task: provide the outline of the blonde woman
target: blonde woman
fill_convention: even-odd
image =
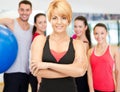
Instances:
[[[84,43],[79,40],[73,40],[72,37],[71,39],[67,33],[67,28],[71,21],[72,17],[72,11],[71,7],[67,1],[65,0],[53,0],[50,4],[48,10],[48,14],[47,12],[49,22],[51,23],[53,30],[53,31],[50,35],[46,37],[41,35],[36,37],[33,42],[31,48],[31,72],[35,75],[33,76],[41,77],[42,79],[39,90],[39,92],[77,92],[76,84],[74,78],[74,77],[83,76],[85,73],[87,69],[88,65],[87,58],[83,44]]]

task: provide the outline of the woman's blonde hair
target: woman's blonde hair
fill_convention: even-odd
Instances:
[[[57,11],[60,15],[65,16],[66,16],[66,19],[67,17],[69,24],[71,22],[72,18],[72,10],[70,4],[65,0],[53,0],[50,4],[48,8],[47,14],[48,18],[49,22],[50,21],[54,10],[57,9]]]

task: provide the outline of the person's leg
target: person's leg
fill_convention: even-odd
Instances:
[[[3,92],[19,92],[19,85],[20,81],[19,81],[16,73],[4,73],[4,85]]]
[[[28,92],[29,77],[28,74],[22,73],[19,75],[21,76],[20,79],[21,80],[20,83],[20,91],[18,92]]]
[[[30,73],[29,76],[29,84],[30,82],[32,92],[37,92],[38,87],[37,89],[38,83],[37,78]]]

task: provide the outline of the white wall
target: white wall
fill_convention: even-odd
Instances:
[[[120,14],[120,7],[119,3],[120,1],[118,0],[66,0],[71,4],[73,11],[73,12],[77,12],[90,13],[109,13]],[[0,6],[0,14],[1,12],[1,11],[12,10],[17,10],[18,2],[21,0],[10,0],[12,1],[4,0],[0,0],[1,1]],[[29,0],[31,1],[33,5],[33,9],[36,10],[36,9],[39,10],[46,11],[51,0]]]

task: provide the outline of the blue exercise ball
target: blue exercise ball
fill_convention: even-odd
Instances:
[[[18,48],[18,44],[16,39],[14,35],[11,31],[12,30],[10,30],[7,28],[3,26],[0,26],[0,73],[2,73],[9,69],[14,62],[17,56]]]

